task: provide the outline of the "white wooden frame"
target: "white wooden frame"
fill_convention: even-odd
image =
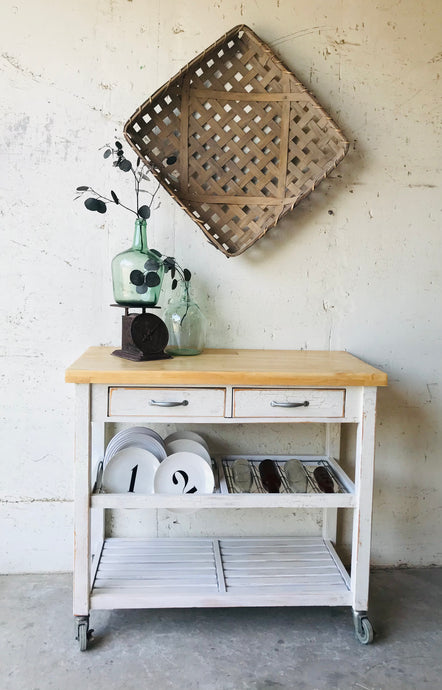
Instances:
[[[222,494],[183,496],[154,495],[150,496],[91,494],[91,471],[104,452],[106,422],[158,423],[158,418],[143,414],[134,418],[108,416],[108,394],[110,384],[76,384],[75,459],[75,501],[74,616],[85,617],[94,608],[119,608],[211,606],[328,605],[350,605],[355,613],[367,611],[368,601],[376,394],[376,387],[352,386],[345,388],[345,408],[340,419],[324,417],[286,417],[271,419],[272,423],[324,423],[326,427],[325,454],[339,462],[341,423],[357,424],[354,489],[344,494]],[[314,507],[323,509],[322,546],[317,549],[325,549],[326,569],[333,563],[343,582],[339,585],[324,585],[316,590],[311,582],[301,582],[292,590],[283,585],[271,590],[257,586],[230,593],[226,585],[222,562],[223,538],[211,540],[218,585],[217,591],[181,586],[146,590],[138,586],[107,588],[93,588],[105,541],[104,514],[105,508],[182,508],[190,505],[195,508],[291,508]],[[335,551],[338,508],[353,510],[353,530],[350,578]],[[233,418],[233,387],[226,385],[225,416],[219,418],[162,416],[161,422],[258,424],[270,421],[268,417]],[[291,543],[295,553],[302,552],[303,540]],[[94,529],[91,533],[91,512],[94,518]],[[265,548],[265,539],[256,548]],[[294,391],[298,387],[280,387]]]

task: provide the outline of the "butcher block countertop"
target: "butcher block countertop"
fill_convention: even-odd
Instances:
[[[345,351],[282,350],[227,349],[208,349],[196,356],[183,356],[154,361],[134,362],[113,356],[114,347],[99,346],[90,348],[66,370],[65,381],[71,383],[142,385],[202,385],[301,386],[387,386],[387,375],[383,372]]]

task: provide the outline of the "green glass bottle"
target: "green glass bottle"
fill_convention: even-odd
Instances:
[[[205,345],[206,331],[206,318],[197,305],[192,299],[188,282],[181,281],[181,293],[176,301],[171,302],[165,311],[164,320],[167,326],[169,333],[169,342],[166,348],[166,352],[173,355],[195,355],[200,354],[203,350]]]
[[[149,250],[147,243],[146,226],[146,219],[137,218],[135,222],[134,238],[131,248],[116,255],[112,261],[111,265],[114,299],[119,304],[129,306],[155,306],[159,300],[164,274],[164,266],[159,259],[160,255],[153,250]]]

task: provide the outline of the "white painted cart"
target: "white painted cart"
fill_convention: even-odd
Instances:
[[[66,382],[76,383],[74,612],[80,649],[85,650],[90,636],[89,616],[92,609],[201,607],[347,605],[353,608],[356,637],[365,645],[373,640],[373,628],[367,616],[369,577],[376,397],[377,387],[387,385],[387,375],[345,352],[244,350],[208,350],[198,356],[137,363],[110,356],[112,348],[96,347],[90,349],[66,371]],[[268,422],[326,424],[326,441],[323,456],[300,456],[310,487],[306,493],[291,493],[283,483],[280,493],[235,493],[228,474],[232,458],[216,458],[216,489],[211,495],[150,495],[97,493],[92,490],[95,479],[92,475],[104,453],[106,423],[113,422],[140,424],[158,423],[257,424]],[[122,539],[105,537],[105,509],[156,508],[182,509],[219,508],[259,508],[263,510],[277,508],[323,508],[322,534],[314,537]],[[353,531],[350,575],[335,551],[338,509],[353,510]],[[357,425],[353,482],[344,472],[339,464],[341,423]],[[335,493],[323,493],[314,485],[312,470],[318,463],[326,466],[334,478]],[[250,458],[255,471],[260,458]],[[287,458],[278,457],[282,469]]]

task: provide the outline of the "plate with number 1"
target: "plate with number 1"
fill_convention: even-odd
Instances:
[[[103,488],[106,493],[126,493],[149,494],[153,493],[154,489],[154,477],[157,469],[160,463],[153,453],[143,448],[131,446],[123,449],[118,452],[109,460],[104,469],[103,478]]]

